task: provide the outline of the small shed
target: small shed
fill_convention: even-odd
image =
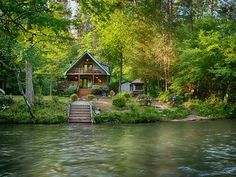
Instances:
[[[131,82],[124,82],[123,84],[122,82],[121,88],[121,92],[130,92],[130,88]]]
[[[139,79],[135,79],[137,80],[132,81],[130,85],[130,88],[131,94],[136,95],[140,94],[144,94],[144,82]]]

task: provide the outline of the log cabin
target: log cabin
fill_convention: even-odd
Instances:
[[[83,96],[87,95],[91,93],[93,88],[97,86],[99,86],[103,88],[106,88],[107,92],[109,89],[109,82],[110,78],[109,67],[106,65],[101,63],[94,58],[89,52],[85,52],[74,64],[72,64],[64,74],[66,75],[67,82],[77,87],[77,93],[79,96]]]

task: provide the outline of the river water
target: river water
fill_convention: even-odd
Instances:
[[[189,176],[236,176],[236,120],[219,120],[215,121],[183,122],[173,122],[150,124],[116,125],[81,125],[75,124],[53,125],[0,125],[0,176],[54,177],[55,176],[98,177],[102,176],[107,177],[113,177],[117,176],[126,177],[135,177],[172,176],[176,177]]]

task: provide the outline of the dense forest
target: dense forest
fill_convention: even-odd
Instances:
[[[236,2],[232,0],[102,0],[79,0],[75,1],[57,0],[14,0],[2,0],[0,4],[0,85],[7,94],[20,94],[25,95],[29,102],[33,102],[34,94],[52,95],[63,94],[58,91],[59,85],[65,81],[63,73],[68,67],[70,63],[75,61],[83,52],[88,51],[101,61],[109,65],[112,72],[110,85],[110,89],[118,93],[121,83],[139,78],[145,82],[146,93],[156,97],[161,94],[175,94],[180,95],[186,99],[191,98],[205,99],[214,97],[226,102],[236,102]]]

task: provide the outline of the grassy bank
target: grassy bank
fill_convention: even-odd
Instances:
[[[93,104],[96,108],[100,110],[99,114],[95,115],[95,121],[98,123],[147,123],[161,121],[169,121],[179,119],[177,120],[185,119],[190,117],[192,118],[188,120],[194,120],[192,119],[195,115],[197,121],[200,117],[204,117],[204,121],[206,119],[235,118],[236,114],[236,104],[226,104],[219,100],[207,100],[203,101],[194,99],[195,100],[190,100],[177,105],[166,103],[162,103],[153,101],[151,105],[147,106],[148,105],[143,105],[143,99],[141,102],[136,99],[131,97],[126,99],[119,96],[114,102],[110,99],[95,100]],[[113,106],[112,103],[116,103]]]
[[[0,120],[5,120],[6,122],[13,123],[46,123],[50,124],[57,123],[63,123],[68,121],[67,114],[66,116],[67,103],[69,99],[70,98],[60,97],[46,97],[46,96],[36,100],[35,104],[33,106],[33,110],[35,117],[34,119],[31,119],[26,106],[22,97],[20,96],[12,96],[13,102],[10,104],[5,106],[5,109],[2,107],[0,114]]]
[[[168,121],[174,119],[179,119],[187,117],[189,114],[188,110],[182,107],[169,108],[164,110],[159,110],[156,108],[149,106],[148,107],[144,106],[140,106],[135,109],[129,109],[121,111],[103,112],[100,114],[95,116],[95,119],[96,123],[148,123],[160,121]]]

